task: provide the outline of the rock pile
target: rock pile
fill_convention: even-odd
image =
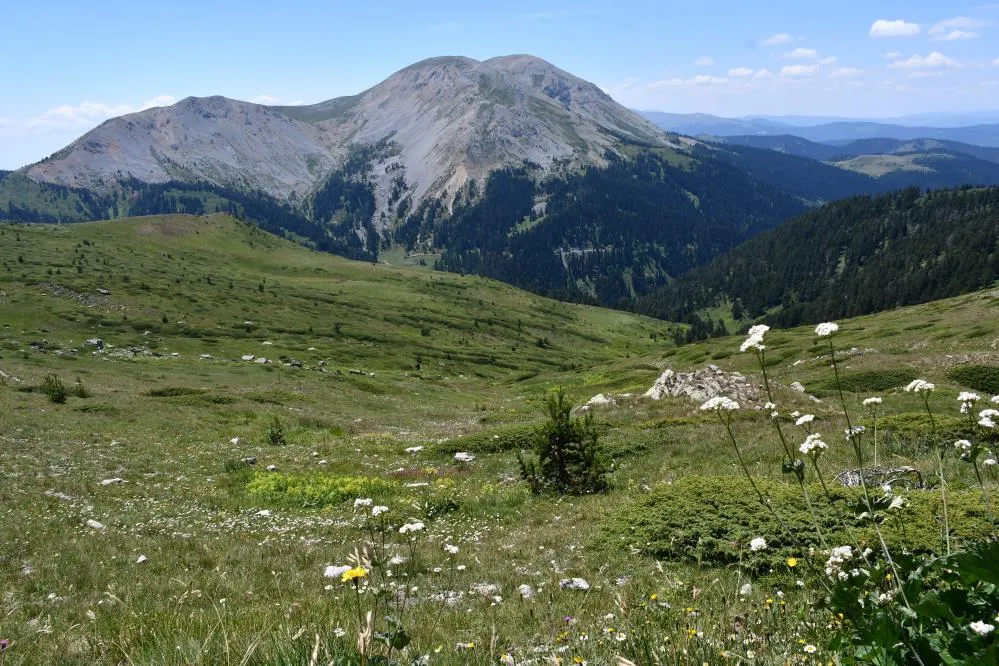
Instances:
[[[677,373],[667,368],[643,396],[657,401],[668,396],[683,396],[699,403],[713,397],[724,396],[738,401],[750,403],[759,401],[759,393],[756,387],[748,382],[741,373],[727,373],[712,364],[690,373]]]

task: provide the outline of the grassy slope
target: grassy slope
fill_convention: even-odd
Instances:
[[[412,654],[435,654],[435,663],[495,663],[498,652],[562,646],[594,662],[629,650],[650,621],[661,642],[713,663],[731,631],[729,611],[767,624],[764,656],[800,651],[799,639],[820,643],[821,636],[802,632],[796,618],[808,608],[790,583],[787,622],[764,608],[766,589],[734,602],[735,572],[668,564],[664,573],[643,557],[597,547],[592,538],[599,521],[664,479],[693,474],[737,474],[723,430],[691,402],[677,399],[598,412],[616,462],[615,490],[608,496],[554,500],[526,495],[511,453],[485,454],[465,468],[433,450],[437,439],[535,419],[537,400],[546,387],[564,381],[577,399],[647,387],[667,364],[681,371],[711,363],[752,374],[752,358],[735,353],[740,340],[728,338],[674,350],[649,338],[664,324],[615,312],[556,303],[487,280],[350,262],[299,248],[225,218],[176,217],[56,227],[0,227],[0,369],[24,380],[0,385],[1,505],[9,529],[0,543],[0,571],[5,589],[0,632],[16,642],[5,658],[13,663],[241,663],[306,663],[317,633],[330,654],[354,643],[353,634],[335,640],[330,627],[353,627],[352,599],[320,576],[323,565],[344,560],[360,537],[349,502],[308,510],[246,494],[250,473],[224,464],[250,454],[291,474],[329,473],[426,480],[431,490],[399,488],[386,499],[394,521],[424,516],[410,503],[451,497],[459,510],[429,523],[415,568],[404,572],[426,593],[457,589],[465,594],[454,609],[421,601],[405,620],[415,640]],[[966,360],[997,363],[999,294],[986,292],[844,322],[836,345],[865,351],[842,362],[844,373],[910,368],[938,384],[937,408],[952,414],[957,387],[946,382],[946,367]],[[829,374],[809,328],[770,334],[771,378],[783,387],[797,379],[810,388]],[[735,428],[761,475],[779,477],[766,422],[747,411]],[[79,376],[93,396],[54,406],[38,393],[19,391],[53,371],[69,385]],[[838,433],[843,425],[830,399],[819,405],[786,388],[777,389],[782,408],[816,411],[822,431]],[[91,355],[82,340],[96,334],[120,350],[141,344],[164,356],[120,359]],[[246,353],[299,358],[310,370],[233,361]],[[587,595],[557,591],[559,578],[584,575],[595,588]],[[271,416],[282,418],[289,443],[278,448],[264,443]],[[884,397],[887,412],[920,410],[913,398],[892,390]],[[931,469],[925,452],[886,448],[882,455]],[[548,588],[539,602],[520,603],[515,587],[524,583]],[[85,302],[53,294],[51,283],[93,298],[98,287],[112,294]],[[481,581],[499,584],[500,604],[468,590]],[[698,607],[697,617],[647,603],[651,592],[678,608]],[[692,627],[721,643],[686,643],[678,635]],[[173,386],[204,392],[153,398],[149,391]],[[444,541],[462,548],[455,562],[440,554]],[[453,651],[458,640],[477,643],[473,656]],[[844,450],[832,447],[830,465],[848,465]],[[968,471],[953,463],[955,487],[968,482]],[[333,374],[335,367],[362,369],[375,375]],[[108,526],[100,535],[84,525],[91,517]],[[73,264],[75,248],[87,259],[79,273]],[[415,444],[428,447],[414,458],[402,450]],[[78,355],[56,355],[58,347],[79,349]],[[413,370],[415,354],[422,354],[423,372]],[[44,341],[48,352],[33,351],[30,343]],[[101,486],[114,476],[128,483]],[[315,371],[323,358],[331,372]]]

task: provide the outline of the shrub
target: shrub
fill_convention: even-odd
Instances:
[[[999,366],[981,365],[972,364],[955,367],[948,373],[947,377],[956,383],[969,388],[991,394],[999,394]]]
[[[520,450],[529,450],[533,448],[535,439],[535,426],[529,425],[513,425],[485,430],[481,432],[447,440],[432,446],[433,450],[440,453],[451,455],[460,451],[465,451],[473,453],[493,453]]]
[[[47,374],[44,378],[40,388],[41,392],[45,394],[53,404],[64,404],[68,396],[68,392],[65,386],[59,378],[54,374]]]
[[[390,497],[397,489],[397,485],[390,481],[374,477],[341,477],[326,475],[299,475],[274,472],[256,472],[245,488],[250,496],[272,504],[295,507],[311,508],[330,506],[361,497],[370,497],[377,499]]]
[[[79,377],[77,377],[76,382],[72,390],[72,394],[77,397],[83,399],[90,397],[91,394],[86,388]]]
[[[743,476],[690,476],[659,487],[622,510],[606,522],[602,530],[602,539],[628,547],[633,547],[658,558],[715,565],[727,565],[739,562],[751,539],[762,536],[770,544],[767,550],[743,561],[744,567],[757,573],[786,570],[785,559],[804,555],[767,510],[762,508],[752,488]],[[898,511],[882,527],[891,551],[929,552],[940,548],[942,536],[937,517],[942,511],[938,492],[913,490],[904,494],[910,505]],[[820,550],[812,520],[803,504],[800,487],[758,478],[756,483],[791,529],[805,544]],[[952,539],[969,540],[986,536],[992,532],[979,491],[952,491],[948,495],[948,514]],[[816,514],[827,540],[839,543],[852,543],[842,531],[843,505],[855,503],[862,495],[857,488],[829,487],[835,504],[824,501],[822,488],[816,485],[809,488]],[[875,549],[878,543],[872,527],[856,528],[859,538]]]
[[[273,446],[282,446],[287,444],[287,438],[285,434],[283,423],[278,416],[273,416],[269,424],[267,436],[267,443]]]
[[[843,391],[858,394],[883,392],[904,386],[913,380],[917,378],[917,371],[907,368],[883,370],[840,374],[840,381]],[[808,387],[812,393],[820,397],[835,394],[837,390],[835,377],[831,376],[815,382]]]
[[[560,387],[547,396],[543,410],[548,420],[536,429],[534,443],[534,457],[525,459],[523,455],[517,454],[522,476],[530,485],[532,492],[554,491],[560,493],[581,494],[604,491],[608,488],[607,475],[610,470],[610,461],[598,442],[599,435],[588,412],[583,419],[571,417],[572,406],[565,394],[564,388]]]

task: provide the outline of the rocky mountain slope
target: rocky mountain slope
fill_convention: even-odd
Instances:
[[[260,190],[280,200],[302,199],[320,187],[331,174],[346,165],[355,146],[382,145],[364,169],[375,189],[377,212],[384,212],[402,187],[415,207],[428,196],[454,192],[471,179],[480,179],[496,168],[529,162],[547,168],[561,161],[601,165],[606,163],[605,151],[616,151],[624,144],[664,146],[672,142],[667,133],[615,102],[597,87],[533,56],[517,55],[479,61],[461,57],[432,58],[406,68],[361,94],[302,107],[269,107],[220,97],[188,98],[174,105],[111,119],[48,159],[26,168],[25,173],[35,181],[99,190],[124,177],[148,183],[203,181],[242,190]]]

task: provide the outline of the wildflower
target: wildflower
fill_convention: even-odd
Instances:
[[[992,417],[981,417],[979,421],[978,420],[978,425],[987,428],[993,429],[996,427],[995,422]]]
[[[853,559],[854,555],[851,546],[840,546],[832,549],[829,554],[829,557],[826,563],[825,570],[826,575],[832,578],[838,578],[845,581],[848,577],[847,573],[843,571],[843,565],[847,562]]]
[[[758,351],[764,351],[765,347],[763,341],[764,334],[768,331],[770,327],[765,325],[756,325],[749,329],[747,338],[740,347],[740,352],[745,352],[751,349]]]
[[[444,549],[447,553],[453,556],[458,554],[459,548],[451,544],[445,544]]]
[[[405,563],[405,558],[398,555],[394,555],[389,561],[389,565],[394,566],[398,566]]]
[[[993,466],[997,464],[997,460],[994,458],[990,457],[983,460],[983,464],[986,465]]]
[[[472,650],[476,647],[474,642],[460,642],[455,644],[455,651],[463,651]]]
[[[905,499],[901,496],[894,496],[888,508],[890,510],[892,509],[903,508]]]
[[[797,418],[795,425],[798,426],[803,426],[810,423],[814,421],[815,416],[811,414],[804,414]]]
[[[969,458],[973,448],[973,446],[969,440],[962,439],[955,442],[954,447],[960,453],[961,458],[966,460]]]
[[[997,404],[999,404],[999,395],[998,395],[991,397],[991,402]]]
[[[970,413],[970,412],[974,405],[980,398],[975,392],[961,392],[957,398],[960,403],[961,401],[960,413],[965,414]]]
[[[504,654],[500,656],[499,661],[501,665],[508,666],[513,666],[517,663],[512,655],[508,653],[504,653]]]
[[[350,568],[342,573],[340,578],[342,582],[346,583],[352,581],[356,581],[365,578],[369,572],[362,566],[358,566],[353,568]]]
[[[376,517],[390,510],[387,506],[374,506],[372,509],[372,517]]]
[[[414,447],[409,447],[405,449],[405,452],[411,454],[415,454],[420,452],[425,448],[422,446],[412,446]]]
[[[337,638],[341,638],[345,636],[346,634],[346,630],[339,626],[334,629],[334,634]]]
[[[420,521],[415,521],[410,523],[407,523],[400,527],[399,532],[400,534],[404,534],[413,533],[421,531],[425,529],[425,524]]]
[[[821,435],[818,433],[813,433],[808,435],[802,445],[799,447],[799,451],[803,454],[812,456],[818,458],[824,451],[828,449],[828,445],[821,440]]]
[[[767,543],[765,539],[761,537],[756,537],[750,541],[750,549],[752,552],[756,552],[764,550],[767,548]]]
[[[813,654],[817,651],[817,647],[811,644],[808,644],[804,646],[803,651],[808,654]]]
[[[921,379],[916,379],[909,383],[904,390],[911,393],[925,393],[927,394],[935,389],[935,385],[934,384]]]
[[[701,405],[700,409],[703,411],[733,411],[739,409],[739,404],[733,400],[729,398],[721,396],[717,396],[711,398]]]
[[[843,430],[847,440],[850,440],[857,436],[862,435],[866,430],[865,426],[858,425],[851,428],[845,429]]]
[[[354,502],[354,508],[373,506],[373,500],[369,498],[357,498]]]
[[[815,330],[816,335],[820,337],[826,337],[831,335],[839,330],[838,324],[831,322],[825,322],[818,325]]]
[[[798,562],[797,558],[793,557],[788,557],[786,561],[787,565],[791,568],[793,568],[797,566]]]
[[[352,568],[348,565],[331,565],[326,567],[324,573],[324,577],[329,578],[339,578]]]
[[[535,590],[531,586],[527,584],[521,584],[518,588],[518,592],[523,599],[529,599],[533,598],[535,594]]]
[[[8,648],[9,648],[11,641],[8,639],[0,639],[0,651],[4,651]]]
[[[980,635],[984,636],[989,634],[995,630],[995,626],[991,624],[979,621],[975,621],[970,624],[970,628],[976,633]]]
[[[862,404],[865,406],[872,407],[882,403],[882,398],[878,397],[870,397],[863,400]]]
[[[466,452],[458,452],[454,454],[454,458],[457,462],[466,463],[471,462],[475,460],[475,456],[473,454]]]

